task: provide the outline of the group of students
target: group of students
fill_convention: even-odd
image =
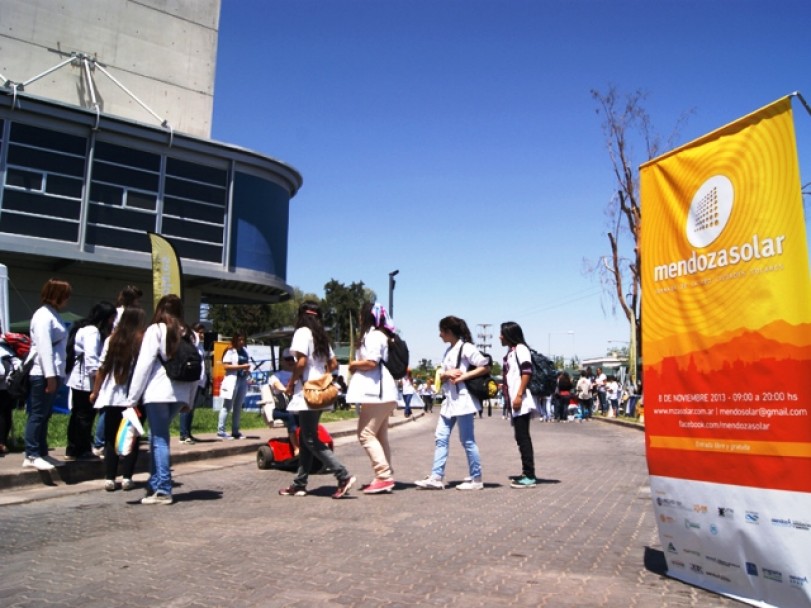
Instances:
[[[346,395],[347,402],[359,405],[357,436],[370,461],[373,480],[361,488],[364,494],[391,493],[395,486],[388,432],[389,418],[396,407],[398,396],[397,382],[384,364],[388,357],[389,339],[395,330],[381,303],[366,303],[360,311],[358,348],[349,366],[351,376]],[[449,454],[450,435],[456,426],[467,458],[469,476],[455,488],[464,491],[484,488],[480,455],[474,432],[474,418],[483,405],[466,388],[466,381],[490,372],[490,359],[474,346],[469,328],[462,318],[448,316],[439,321],[439,337],[447,346],[438,375],[444,397],[436,428],[434,454],[431,473],[414,483],[419,490],[445,489],[445,470]],[[292,483],[278,492],[283,496],[306,496],[311,463],[315,457],[336,476],[338,485],[332,498],[344,497],[357,481],[318,437],[317,429],[322,410],[309,407],[302,392],[303,383],[335,370],[338,365],[321,322],[321,312],[316,302],[306,302],[301,305],[291,345],[283,358],[290,358],[292,368],[284,385],[273,378],[270,383],[289,397],[288,412],[296,414],[300,426],[299,465]],[[527,388],[532,372],[530,353],[520,326],[512,321],[501,325],[501,342],[508,349],[504,359],[504,391],[510,403],[515,437],[522,463],[522,474],[514,477],[511,486],[515,488],[529,488],[536,485],[533,445],[529,431],[530,420],[536,407],[533,396]]]
[[[139,303],[140,290],[130,286],[119,295],[118,308],[103,302],[95,306],[87,318],[77,323],[71,339],[59,314],[72,296],[69,283],[51,278],[41,291],[42,304],[31,319],[31,386],[23,466],[46,471],[65,464],[49,456],[47,441],[48,423],[56,394],[66,379],[71,390],[71,414],[66,461],[90,456],[92,426],[96,411],[104,412],[105,490],[115,491],[119,461],[114,440],[125,408],[137,407],[149,423],[151,466],[144,504],[172,504],[169,425],[177,413],[187,413],[181,424],[181,441],[192,441],[190,414],[205,385],[205,373],[196,381],[178,381],[168,377],[164,363],[173,357],[181,340],[190,340],[202,355],[202,326],[190,327],[184,320],[182,303],[176,294],[162,297],[148,326]],[[270,381],[287,399],[286,416],[294,419],[298,429],[298,470],[291,484],[278,492],[283,496],[305,496],[313,459],[318,459],[338,480],[333,498],[343,498],[357,481],[318,436],[319,421],[324,410],[311,407],[304,398],[304,384],[339,367],[323,325],[321,308],[308,300],[300,305],[295,331],[283,358],[285,369]],[[395,330],[381,304],[368,302],[359,313],[359,345],[349,368],[352,375],[346,394],[347,402],[359,405],[357,436],[370,461],[374,479],[361,490],[368,494],[389,493],[395,488],[387,423],[398,402],[398,384],[383,363],[387,360],[389,339]],[[466,388],[467,380],[490,373],[490,359],[476,348],[465,320],[451,315],[439,321],[439,337],[447,346],[437,377],[444,397],[436,428],[432,472],[414,484],[421,490],[443,489],[451,433],[456,426],[468,461],[469,476],[455,487],[459,490],[479,490],[484,488],[480,456],[474,433],[474,418],[483,406]],[[518,323],[502,323],[500,338],[505,347],[503,393],[508,402],[523,471],[513,479],[512,488],[527,488],[535,485],[534,451],[528,425],[537,405],[527,386],[532,373],[530,352]],[[218,435],[224,436],[225,416],[233,410],[231,437],[240,438],[238,406],[242,383],[249,365],[242,335],[237,333],[223,359],[227,375],[235,376],[232,395],[221,415]],[[130,490],[138,452],[136,448],[123,457],[121,489]]]
[[[115,445],[117,432],[126,408],[136,408],[139,418],[148,420],[151,463],[146,496],[140,501],[144,504],[171,504],[173,500],[168,426],[178,412],[189,413],[205,382],[205,374],[192,381],[179,381],[168,377],[165,365],[177,352],[181,339],[194,343],[202,357],[202,325],[192,329],[184,320],[182,301],[175,295],[165,295],[158,301],[151,321],[147,324],[144,310],[140,307],[141,289],[130,285],[119,293],[117,307],[105,301],[95,305],[87,318],[77,321],[69,333],[60,314],[70,300],[72,289],[68,282],[50,278],[41,289],[41,306],[33,315],[30,328],[31,337],[28,412],[25,433],[25,454],[22,465],[45,472],[66,464],[49,455],[47,436],[54,401],[61,386],[68,382],[70,413],[65,461],[92,458],[91,438],[96,412],[100,412],[99,424],[104,428],[105,491],[116,491],[119,463],[123,474],[121,487],[124,491],[134,489],[132,478],[138,454],[137,447],[128,452],[121,462]],[[181,423],[181,432],[191,426],[190,414]]]

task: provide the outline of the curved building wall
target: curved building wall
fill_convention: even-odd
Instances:
[[[120,285],[136,281],[147,294],[151,285],[148,230],[164,235],[174,244],[183,264],[185,295],[195,294],[198,302],[236,303],[271,302],[288,298],[292,289],[286,284],[289,204],[302,182],[296,170],[272,158],[238,147],[185,135],[115,117],[99,117],[85,110],[29,96],[0,95],[0,261],[8,266],[12,283],[26,280],[23,275],[42,277],[49,272],[71,281],[71,274],[83,273],[82,278],[115,274]],[[37,292],[41,284],[25,286]],[[27,267],[28,273],[14,272]],[[101,299],[97,293],[87,297]]]

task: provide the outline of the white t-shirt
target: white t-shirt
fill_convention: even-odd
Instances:
[[[287,411],[305,411],[309,409],[303,397],[302,388],[303,382],[317,379],[327,372],[327,363],[335,356],[331,346],[329,352],[329,359],[325,360],[314,356],[314,343],[311,330],[306,327],[300,327],[295,332],[292,339],[290,352],[307,356],[307,364],[304,370],[303,377],[296,382],[289,406]]]
[[[510,350],[506,359],[506,380],[509,391],[510,403],[514,400],[518,393],[521,383],[521,372],[520,367],[521,363],[531,362],[531,355],[527,346],[523,344],[519,344],[515,348]],[[531,392],[528,389],[524,391],[522,404],[520,410],[510,409],[513,417],[535,412],[537,407]]]
[[[347,403],[357,403],[364,404],[397,402],[398,392],[396,383],[385,365],[378,364],[375,369],[354,372],[348,385],[346,399]],[[370,360],[380,362],[388,358],[388,339],[384,333],[373,328],[365,334],[361,344],[356,353],[356,360]]]
[[[464,383],[454,384],[447,380],[442,383],[442,387],[445,397],[441,409],[441,415],[447,417],[454,417],[478,412],[482,408],[479,400],[470,395]],[[464,372],[477,367],[484,366],[489,363],[489,359],[483,355],[470,343],[464,343],[459,339],[454,345],[448,347],[443,358],[442,367],[443,371],[456,369],[459,356],[459,350],[462,349],[462,355],[458,367]]]

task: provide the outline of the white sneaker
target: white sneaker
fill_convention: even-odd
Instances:
[[[50,471],[55,469],[55,467],[44,459],[40,457],[33,458],[31,457],[25,457],[22,464],[23,468],[34,468],[41,471]]]
[[[479,481],[472,480],[470,481],[466,481],[456,486],[456,490],[482,490],[484,487],[483,482],[479,480]]]
[[[100,447],[93,447],[91,451],[92,451],[93,455],[94,455],[98,457],[102,457],[104,454],[104,449],[103,447],[99,448]]]
[[[421,480],[415,481],[415,485],[420,489],[433,490],[443,490],[445,487],[445,485],[441,478],[436,477],[433,474],[428,476]]]
[[[122,482],[122,490],[125,491],[130,491],[134,489],[135,485],[132,479],[124,478]]]

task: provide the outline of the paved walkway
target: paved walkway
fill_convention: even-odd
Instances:
[[[727,607],[740,604],[657,574],[663,563],[650,498],[642,432],[601,422],[532,425],[541,486],[529,490],[510,490],[507,476],[518,472],[519,460],[509,423],[496,416],[476,421],[476,430],[485,472],[485,490],[474,492],[417,490],[412,482],[429,472],[433,449],[434,413],[391,429],[393,461],[399,483],[392,495],[366,496],[355,490],[346,500],[330,500],[335,479],[324,475],[312,476],[307,498],[281,497],[276,491],[290,482],[290,472],[257,469],[253,451],[205,461],[181,463],[174,445],[175,504],[168,507],[139,505],[141,491],[104,493],[100,479],[53,487],[49,498],[0,507],[0,525],[6,557],[0,564],[0,605],[17,608],[51,605],[89,608],[117,606],[227,607],[410,606],[488,607],[494,606]],[[333,426],[337,455],[362,482],[371,480],[369,461],[351,433],[352,422]],[[454,432],[446,479],[456,486],[467,475],[463,451]],[[229,442],[214,449],[244,449]],[[40,492],[31,486],[10,493]]]

